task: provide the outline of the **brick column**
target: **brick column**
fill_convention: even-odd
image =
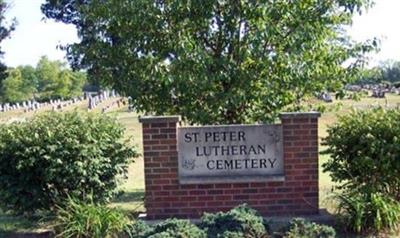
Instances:
[[[143,142],[145,177],[145,205],[147,213],[147,219],[158,219],[162,214],[166,215],[171,214],[178,213],[178,210],[172,208],[171,203],[175,202],[170,199],[170,190],[176,187],[178,175],[177,140],[177,124],[180,120],[180,116],[151,117],[140,117],[138,121],[142,123],[143,133]]]
[[[284,160],[285,182],[287,186],[292,188],[292,201],[294,198],[296,202],[292,204],[294,213],[299,214],[317,214],[319,209],[319,191],[318,176],[319,172],[318,159],[319,155],[318,146],[318,118],[321,114],[317,112],[309,112],[305,113],[283,113],[280,115],[283,131],[283,142]]]

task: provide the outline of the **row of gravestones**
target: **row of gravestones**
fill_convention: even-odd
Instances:
[[[11,111],[24,109],[22,110],[26,111],[35,111],[43,107],[43,106],[47,106],[49,103],[50,102],[40,103],[34,100],[29,100],[27,101],[23,101],[25,102],[11,104],[11,103],[0,104],[0,112],[6,112]]]
[[[389,86],[382,84],[367,84],[363,85],[347,85],[345,89],[349,91],[355,92],[359,92],[363,91],[368,92],[372,92],[372,96],[375,97],[384,97],[385,93],[391,93],[400,95],[400,88],[398,87],[393,86]]]
[[[96,95],[95,96],[88,94],[84,97],[87,97],[88,101],[88,110],[90,110],[94,109],[101,103],[110,98],[114,98],[119,96],[114,89],[110,91],[103,91]]]
[[[62,101],[60,99],[56,100],[50,100],[50,105],[52,105],[52,109],[53,111],[62,110],[62,108],[73,105],[84,100],[84,98],[83,96],[79,96],[81,97],[74,98],[70,100]]]
[[[22,101],[24,102],[11,104],[10,103],[0,104],[0,112],[7,112],[17,110],[24,110],[24,112],[35,111],[36,111],[44,107],[51,106],[54,112],[55,111],[64,107],[74,104],[83,100],[85,99],[82,97],[78,97],[70,100],[66,100],[66,101],[59,99],[53,100],[53,99],[47,102],[38,102],[34,100]]]
[[[18,110],[24,110],[24,112],[35,111],[47,106],[51,106],[53,111],[62,110],[62,108],[72,105],[85,100],[89,100],[88,110],[92,109],[105,100],[112,97],[117,97],[118,95],[114,89],[110,91],[104,91],[95,96],[90,96],[92,95],[86,93],[82,96],[74,98],[69,100],[53,99],[47,102],[38,102],[34,100],[30,100],[19,103],[13,103],[15,104],[10,103],[0,104],[0,112],[6,112]]]

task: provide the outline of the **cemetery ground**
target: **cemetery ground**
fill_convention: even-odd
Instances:
[[[357,109],[361,110],[376,106],[382,106],[391,108],[400,106],[400,95],[391,94],[387,94],[385,98],[379,98],[364,97],[357,101],[347,99],[325,104],[328,111],[322,114],[319,123],[319,138],[320,140],[326,136],[326,131],[327,127],[335,122],[338,115],[342,115],[349,112],[353,109]],[[134,215],[145,211],[143,204],[144,190],[144,168],[143,160],[140,156],[134,163],[130,165],[128,178],[121,188],[124,192],[123,194],[112,202],[111,206],[117,207]],[[51,221],[41,220],[31,220],[6,214],[0,211],[0,237],[3,237],[10,232],[27,232],[44,230],[51,225]],[[126,128],[126,137],[131,136],[138,148],[139,153],[142,153],[142,146],[141,125],[138,121],[138,114],[128,111],[127,105],[120,108],[115,107],[106,113],[115,116]],[[328,155],[319,155],[320,170],[319,174],[320,200],[320,208],[333,212],[335,207],[329,198],[333,184],[330,179],[329,174],[323,172],[321,166],[328,159]],[[16,111],[12,112],[0,113],[0,123],[4,123],[14,121],[33,116],[33,112]],[[87,101],[83,101],[78,104],[64,108],[63,110],[74,110],[75,107],[79,110],[85,110]],[[102,103],[105,105],[112,103],[113,98]],[[42,108],[39,112],[51,110],[50,106],[49,108]],[[92,111],[100,112],[100,106]],[[320,146],[320,151],[324,150],[324,146]],[[313,100],[308,103],[316,102]]]

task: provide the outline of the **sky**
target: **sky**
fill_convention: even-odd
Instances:
[[[1,48],[5,51],[4,62],[9,66],[14,67],[20,65],[36,65],[41,56],[45,55],[52,60],[65,60],[65,53],[56,46],[76,42],[78,39],[74,26],[56,22],[49,20],[43,21],[44,16],[40,10],[40,6],[45,0],[6,0],[11,6],[7,13],[7,19],[16,18],[18,23],[15,31],[12,33],[11,38],[6,40],[1,43]],[[352,27],[349,28],[349,33],[354,40],[361,41],[375,37],[381,38],[381,52],[371,55],[370,67],[374,66],[386,60],[395,60],[400,61],[400,33],[398,26],[400,22],[400,0],[376,0],[375,6],[367,12],[360,16],[355,16]]]
[[[16,30],[11,33],[11,38],[4,40],[1,44],[1,49],[5,52],[4,61],[7,66],[14,67],[20,65],[30,65],[35,66],[39,60],[41,56],[45,55],[52,60],[65,60],[65,52],[57,48],[57,46],[78,41],[78,38],[74,26],[56,22],[51,20],[43,20],[44,16],[41,12],[40,7],[44,0],[6,0],[6,2],[10,4],[10,8],[5,16],[9,19],[16,18],[17,22]]]
[[[382,62],[388,60],[393,60],[400,61],[400,33],[399,29],[400,17],[400,0],[375,0],[375,5],[361,16],[358,15],[353,18],[353,24],[349,31],[349,33],[354,40],[361,41],[377,37],[381,40],[381,49],[379,53],[370,56],[371,58],[370,65],[373,66],[378,65]]]

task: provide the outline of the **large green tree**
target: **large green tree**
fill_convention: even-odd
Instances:
[[[363,73],[360,77],[355,83],[360,84],[372,84],[387,83],[398,86],[400,85],[400,61],[398,61],[389,60],[383,62],[379,65],[369,69],[365,69]]]
[[[33,67],[29,65],[24,65],[26,66],[18,66],[17,69],[19,69],[21,71],[21,75],[24,83],[23,88],[24,88],[24,92],[30,96],[31,99],[36,92],[37,94],[38,86],[38,78],[36,74],[36,69]]]
[[[39,61],[36,67],[37,86],[38,96],[41,100],[44,100],[54,98],[71,98],[82,94],[82,89],[86,81],[86,77],[84,73],[80,72],[74,72],[66,67],[65,63],[58,61],[50,61],[47,57],[43,56]]]
[[[36,85],[37,81],[36,73],[34,68],[30,66],[19,66],[16,68],[11,68],[7,70],[7,78],[3,80],[2,84],[0,86],[0,95],[2,95],[2,100],[5,102],[12,102],[10,103],[20,102],[34,98],[34,96],[37,91]]]
[[[396,82],[400,82],[400,61],[386,61],[380,66],[382,73],[382,80],[385,81],[393,83]]]
[[[358,73],[364,62],[364,53],[373,49],[376,42],[354,43],[345,35],[344,26],[350,25],[352,16],[371,4],[369,0],[264,0],[118,0],[46,0],[41,9],[47,17],[76,26],[81,40],[66,47],[70,62],[76,67],[87,69],[90,77],[127,95],[132,97],[132,102],[138,111],[156,114],[180,114],[192,123],[237,123],[272,120],[279,111],[300,102],[302,98],[324,89],[338,90]]]
[[[21,72],[19,69],[12,69],[7,72],[8,77],[2,81],[2,86],[0,92],[1,90],[2,97],[5,102],[13,102],[11,103],[20,102],[29,99],[29,98],[25,93],[23,89],[24,87],[24,83]]]
[[[7,102],[15,103],[16,102],[20,102],[34,98],[35,93],[37,92],[36,83],[35,69],[30,66],[20,66],[16,68],[11,68],[7,70],[7,78],[3,80],[0,86],[0,94],[2,97],[2,101]]]

